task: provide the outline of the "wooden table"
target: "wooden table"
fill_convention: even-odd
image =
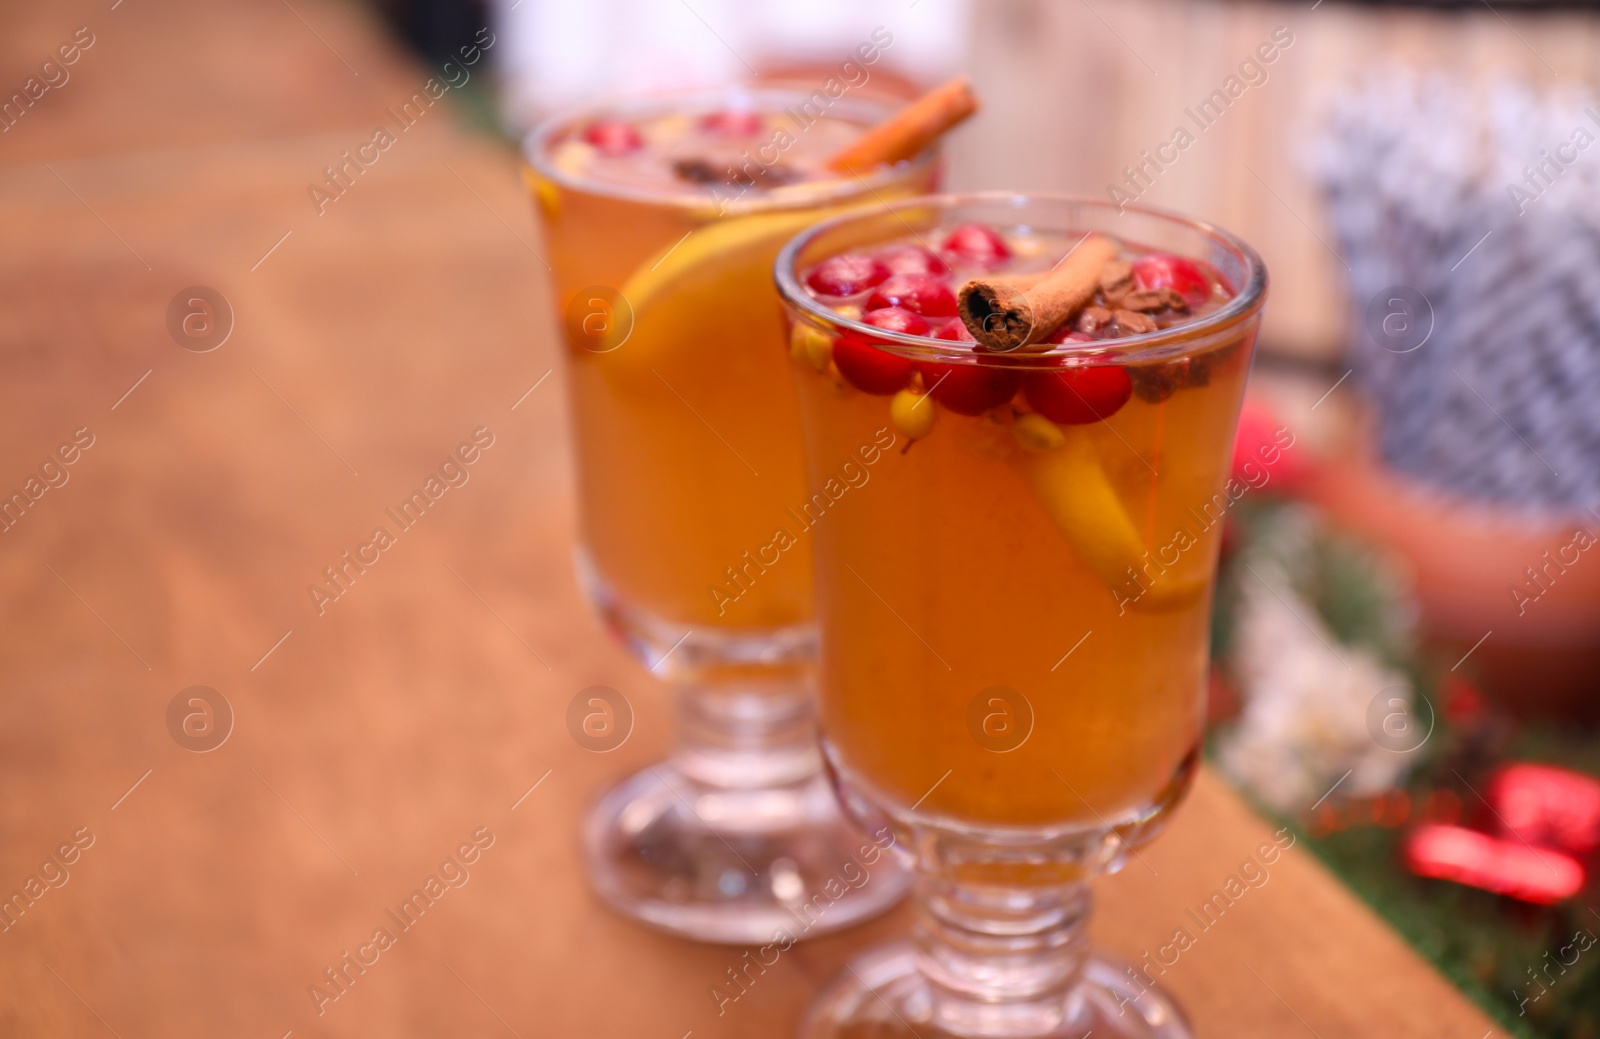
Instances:
[[[342,153],[366,141],[427,78],[351,6],[321,1],[11,5],[0,41],[0,87],[18,86],[82,25],[95,41],[0,139],[0,492],[24,491],[31,473],[53,478],[0,538],[6,609],[0,648],[0,890],[36,895],[0,939],[0,1033],[9,1036],[658,1036],[787,1036],[806,998],[850,954],[905,928],[904,911],[852,933],[796,947],[720,1019],[707,990],[738,952],[666,939],[607,913],[585,891],[574,846],[578,814],[597,789],[659,755],[667,740],[664,696],[592,623],[571,578],[572,506],[563,403],[536,233],[505,147],[459,129],[444,104],[430,110],[319,216],[307,190]],[[1489,1024],[1298,848],[1166,972],[1204,1036],[1483,1036]],[[1169,835],[1103,890],[1099,940],[1131,958],[1156,950],[1267,836],[1266,827],[1208,774]],[[307,590],[358,546],[478,428],[495,437],[454,487],[318,613]],[[325,971],[355,950],[474,833],[491,842],[426,912],[318,1012]],[[592,683],[623,689],[639,712],[635,737],[607,756],[577,747],[563,721],[569,698]],[[168,330],[168,301],[196,283],[219,290],[235,312],[228,340],[206,353]],[[235,716],[227,742],[203,754],[204,735],[169,731],[169,703],[195,684],[217,689]],[[45,464],[74,433],[94,440],[66,465]],[[41,865],[77,835],[66,870]]]

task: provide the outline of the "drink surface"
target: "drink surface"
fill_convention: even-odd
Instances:
[[[860,122],[826,115],[818,117],[792,106],[772,112],[735,100],[729,106],[707,111],[663,111],[633,119],[595,118],[574,123],[546,139],[549,166],[567,176],[593,187],[700,202],[741,196],[779,201],[816,193],[809,185],[838,183],[838,174],[826,168],[826,161],[862,134]]]
[[[763,91],[753,103],[674,104],[588,117],[547,131],[536,143],[530,182],[543,222],[557,305],[563,310],[583,541],[599,576],[627,605],[678,627],[758,632],[804,624],[812,618],[810,540],[794,517],[807,499],[791,370],[783,360],[781,309],[771,283],[771,264],[785,239],[848,204],[917,193],[930,187],[931,163],[918,160],[848,184],[824,169],[823,160],[884,113],[873,106],[837,104],[838,113],[817,114],[804,96]]]
[[[981,350],[956,314],[956,292],[968,277],[1047,272],[1083,237],[968,225],[854,251],[797,273],[818,302],[876,327],[934,339],[951,354],[935,362],[898,355],[859,331],[793,325],[790,354],[799,373],[814,481],[871,430],[893,430],[899,443],[866,487],[816,529],[823,736],[842,773],[882,805],[975,826],[1103,828],[1147,815],[1181,793],[1201,738],[1212,581],[1229,494],[1228,458],[1253,342],[1253,321],[1161,359],[1107,350],[1126,335],[1193,324],[1227,304],[1234,289],[1205,264],[1117,242],[1092,299],[1040,346],[1002,356]]]

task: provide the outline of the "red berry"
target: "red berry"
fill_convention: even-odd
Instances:
[[[1020,379],[1019,374],[1013,369],[967,364],[947,364],[919,361],[916,366],[929,393],[936,402],[959,414],[976,415],[1007,402],[1015,395]]]
[[[948,268],[944,261],[928,249],[916,245],[905,244],[890,246],[878,252],[875,257],[886,265],[894,274],[917,274],[942,275],[948,272]]]
[[[895,274],[877,286],[866,302],[865,310],[872,311],[884,308],[899,307],[927,317],[949,317],[957,314],[957,302],[955,294],[945,282],[934,276],[922,274]]]
[[[806,284],[814,291],[822,295],[837,297],[851,296],[884,282],[892,272],[883,264],[870,256],[846,254],[832,257],[813,268],[806,276]]]
[[[750,137],[759,134],[763,128],[763,121],[760,115],[752,111],[740,109],[729,109],[705,115],[700,121],[700,126],[703,131],[723,137]]]
[[[968,264],[988,270],[998,267],[1011,257],[1011,251],[1001,236],[988,226],[972,223],[959,226],[951,231],[940,246],[942,252],[951,255]]]
[[[976,342],[975,338],[960,319],[956,318],[947,321],[934,332],[932,337],[936,339],[960,342]]]
[[[833,359],[841,375],[852,385],[864,392],[879,395],[891,395],[904,387],[909,380],[913,369],[913,361],[878,348],[872,340],[847,331],[833,345]],[[866,313],[862,319],[864,323],[890,331],[919,336],[927,333],[928,325],[921,317],[911,311],[899,308],[887,308]]]
[[[589,124],[584,130],[582,136],[583,140],[597,148],[604,155],[613,157],[627,154],[643,146],[643,138],[631,124],[617,120],[601,120]]]
[[[1024,386],[1024,394],[1029,404],[1038,412],[1054,422],[1071,425],[1089,423],[1112,417],[1129,399],[1132,392],[1131,378],[1125,368],[1117,365],[1074,365],[1057,367],[1028,376]]]
[[[1203,303],[1212,294],[1212,282],[1199,262],[1171,254],[1153,253],[1141,257],[1132,264],[1135,281],[1140,289],[1170,288],[1181,294],[1192,307]]]
[[[1068,324],[1064,324],[1046,338],[1044,342],[1051,345],[1059,345],[1067,343],[1085,343],[1098,341],[1092,335],[1077,331]]]
[[[889,331],[915,336],[925,336],[929,329],[929,323],[916,313],[906,308],[889,307],[872,311],[864,315],[861,319],[863,323]]]

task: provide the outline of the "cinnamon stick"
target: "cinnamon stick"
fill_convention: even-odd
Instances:
[[[890,164],[912,158],[920,154],[938,137],[977,111],[978,103],[965,76],[959,76],[931,90],[861,136],[827,162],[828,169],[846,173],[863,173],[879,165]]]
[[[965,283],[958,293],[958,312],[963,322],[979,343],[996,352],[1007,352],[1041,341],[1094,297],[1103,267],[1115,257],[1116,245],[1103,235],[1089,234],[1061,263],[1041,278],[1037,275],[979,278]]]

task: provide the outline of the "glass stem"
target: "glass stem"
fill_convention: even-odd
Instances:
[[[951,871],[919,875],[917,893],[919,912],[915,941],[919,969],[930,984],[935,1021],[944,1029],[958,1036],[1027,1036],[1056,1034],[1076,1017],[1070,995],[1089,954],[1086,925],[1093,903],[1087,883],[1021,887],[981,886],[957,881]]]
[[[819,773],[821,764],[810,692],[803,677],[781,675],[772,677],[721,679],[679,684],[676,688],[678,724],[677,744],[670,760],[675,769],[695,782],[708,787],[734,790],[789,786],[807,781]]]

